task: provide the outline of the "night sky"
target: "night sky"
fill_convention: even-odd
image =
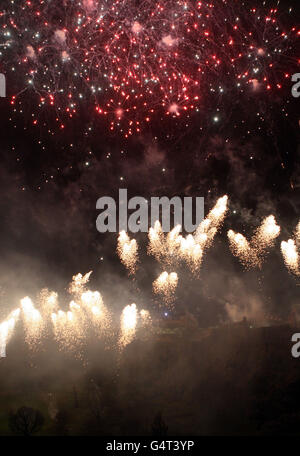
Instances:
[[[111,121],[95,113],[95,103],[87,95],[72,117],[57,121],[53,107],[38,107],[38,92],[32,87],[11,100],[23,87],[27,68],[16,64],[25,47],[20,34],[17,48],[1,54],[0,69],[7,77],[7,98],[0,99],[0,123],[1,185],[0,266],[1,316],[5,317],[18,299],[28,294],[35,295],[43,286],[64,293],[73,274],[92,271],[91,285],[101,291],[107,305],[118,311],[132,301],[154,312],[158,302],[151,292],[151,283],[161,272],[161,266],[146,254],[147,237],[144,233],[135,236],[140,245],[140,265],[135,281],[131,281],[116,255],[117,233],[103,234],[96,231],[96,200],[103,195],[117,198],[119,188],[127,188],[130,196],[204,196],[206,214],[225,193],[229,198],[229,211],[222,229],[204,259],[199,278],[194,279],[186,267],[177,269],[180,279],[174,312],[186,310],[196,314],[201,326],[214,325],[231,317],[236,319],[245,315],[264,321],[268,318],[286,318],[299,302],[299,282],[285,267],[280,249],[280,241],[290,239],[299,220],[300,198],[299,100],[291,96],[291,74],[298,72],[295,34],[290,34],[281,59],[274,57],[277,64],[270,74],[271,89],[255,91],[250,83],[241,91],[229,88],[234,78],[223,68],[215,74],[208,67],[206,81],[200,88],[201,99],[197,109],[182,110],[179,117],[175,108],[165,115],[166,107],[158,108],[160,95],[147,93],[146,100],[154,110],[151,121],[141,125],[141,129],[126,137],[129,114],[120,115],[120,126],[110,130]],[[230,252],[226,234],[230,228],[249,237],[265,216],[274,215],[281,228],[280,235],[261,269],[247,271]],[[279,21],[287,31],[299,22],[299,13],[288,14],[289,7],[297,8],[297,1],[280,2]],[[54,65],[48,54],[37,67],[37,83],[41,84],[40,65]],[[217,81],[227,89],[223,95],[208,90]],[[57,11],[53,30],[63,27],[61,12]],[[215,38],[208,46],[217,46],[218,27],[211,27]],[[59,76],[70,81],[71,68]],[[252,25],[258,33],[254,40],[259,46],[260,27]],[[231,18],[236,3],[228,1]],[[4,11],[11,10],[10,2],[5,0]],[[279,91],[275,88],[277,79],[282,85]],[[14,63],[17,69],[14,73],[9,70]],[[252,19],[248,20],[244,27],[250,27]],[[263,72],[270,72],[263,62]],[[61,97],[61,106],[65,106],[66,100]],[[104,95],[106,104],[110,95]]]

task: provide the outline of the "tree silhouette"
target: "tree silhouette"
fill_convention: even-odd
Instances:
[[[9,420],[9,425],[11,430],[14,434],[26,436],[30,436],[39,431],[42,427],[44,423],[44,417],[40,411],[29,407],[24,406],[19,408],[16,413],[10,413]]]
[[[152,435],[157,436],[165,436],[167,435],[168,427],[164,421],[162,417],[162,413],[160,412],[158,412],[154,419],[152,426]]]

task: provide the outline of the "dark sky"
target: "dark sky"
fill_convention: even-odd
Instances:
[[[162,271],[154,260],[142,253],[142,265],[135,284],[131,284],[115,253],[117,236],[113,234],[101,234],[96,231],[96,200],[101,196],[117,196],[118,188],[128,188],[129,196],[205,196],[206,213],[223,194],[228,194],[230,211],[221,233],[205,259],[200,280],[192,280],[187,271],[182,271],[182,285],[178,292],[178,306],[197,311],[203,324],[213,324],[225,317],[225,302],[239,303],[243,307],[263,308],[264,312],[279,315],[287,314],[299,299],[299,290],[295,279],[289,275],[283,264],[278,242],[261,271],[244,272],[237,260],[230,254],[225,233],[230,228],[248,235],[259,225],[263,217],[273,213],[282,229],[279,241],[290,238],[299,218],[300,199],[299,120],[299,101],[290,97],[291,84],[288,80],[281,93],[273,97],[263,94],[257,99],[246,93],[241,98],[225,97],[219,104],[221,121],[217,123],[211,121],[216,107],[211,103],[201,111],[188,119],[161,123],[159,119],[139,136],[126,140],[117,133],[112,134],[98,119],[90,118],[83,108],[78,117],[66,124],[65,131],[57,131],[50,113],[44,112],[38,126],[32,126],[30,120],[30,98],[21,115],[15,112],[8,99],[0,99],[0,187],[1,192],[0,259],[0,287],[4,314],[16,298],[44,287],[64,290],[73,274],[93,270],[92,285],[101,290],[109,303],[117,308],[138,299],[146,306],[152,307],[151,280]],[[146,245],[146,236],[138,235],[143,251]],[[10,80],[7,88],[10,95]]]

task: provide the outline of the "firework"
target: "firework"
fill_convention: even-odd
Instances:
[[[161,295],[166,303],[170,305],[174,301],[175,293],[178,283],[178,276],[176,272],[172,272],[169,274],[168,272],[164,271],[153,283],[153,289],[154,293]]]
[[[25,339],[31,349],[37,349],[46,329],[53,331],[53,335],[61,348],[82,354],[82,350],[89,334],[96,335],[104,340],[108,337],[109,341],[114,332],[112,326],[112,318],[99,291],[90,291],[87,287],[92,271],[85,274],[74,275],[68,289],[74,298],[69,304],[69,310],[65,311],[58,307],[58,294],[44,289],[39,293],[37,309],[29,297],[22,298],[20,308],[11,313],[0,325],[0,342],[1,354],[5,353],[6,345],[11,336],[19,314],[25,330]],[[180,234],[181,227],[177,226],[169,233],[165,235],[162,230],[160,223],[156,222],[154,228],[150,228],[148,235],[149,239],[148,252],[161,262],[169,265],[184,261],[189,265],[192,271],[199,269],[205,250],[210,247],[216,234],[222,225],[226,215],[228,197],[224,196],[218,200],[216,204],[196,230],[194,234],[190,234],[184,237]],[[277,224],[274,216],[270,215],[264,219],[250,240],[240,233],[229,230],[227,234],[232,252],[246,268],[262,266],[263,260],[268,251],[274,244],[280,232],[280,228]],[[144,309],[139,312],[135,303],[125,307],[121,316],[121,327],[117,345],[123,347],[132,341],[136,335],[137,326],[139,321],[141,328],[151,328],[151,317],[149,311]],[[160,295],[166,305],[173,305],[178,284],[178,273],[164,271],[152,284],[154,295]],[[300,276],[298,245],[300,238],[300,221],[295,229],[295,239],[290,239],[281,243],[281,250],[287,268],[296,275]],[[118,250],[121,261],[125,263],[130,272],[134,272],[137,261],[137,244],[125,232],[121,232],[118,241]]]
[[[31,349],[36,348],[37,343],[40,339],[44,328],[44,322],[41,313],[34,306],[33,301],[28,297],[26,297],[21,300],[21,304],[22,316],[24,325],[25,333],[25,340]]]
[[[72,281],[69,287],[69,292],[73,294],[79,300],[80,305],[73,300],[69,305],[69,311],[65,312],[61,310],[51,315],[53,325],[54,333],[56,339],[64,350],[72,350],[81,356],[81,351],[87,336],[92,328],[96,329],[96,334],[100,337],[107,336],[110,328],[110,315],[103,301],[101,294],[97,291],[85,290],[87,284],[91,275],[92,271],[84,275],[80,274],[73,276]]]
[[[300,243],[300,221],[299,221],[295,231],[295,235],[296,241]]]
[[[81,301],[88,314],[88,318],[90,318],[100,336],[107,332],[110,326],[110,316],[108,310],[104,304],[101,294],[97,291],[93,292],[89,290],[81,294]]]
[[[138,257],[138,246],[136,240],[134,239],[131,240],[125,231],[120,231],[118,239],[117,252],[121,261],[127,269],[130,275],[134,275],[136,271],[137,267]]]
[[[300,242],[300,221],[296,227],[295,234],[295,240],[290,238],[287,242],[282,240],[281,247],[281,251],[286,265],[289,270],[295,275],[300,276],[300,269],[299,256],[297,246]]]
[[[60,309],[56,312],[52,311],[51,316],[52,325],[54,337],[62,350],[69,351],[73,351],[78,356],[80,356],[85,337],[87,333],[89,325],[89,321],[87,321],[86,315],[81,306],[73,300],[69,303],[69,311],[64,311]],[[86,290],[86,286],[89,281],[92,271],[91,271],[83,275],[79,273],[73,276],[68,288],[69,293],[73,295],[75,299],[81,301],[82,296],[85,296]],[[47,299],[48,304],[50,302],[50,306],[54,311],[55,307],[53,305],[57,298],[54,293]],[[88,300],[86,299],[84,303]]]
[[[177,240],[178,242],[178,257],[182,260],[186,261],[192,272],[195,273],[199,272],[201,266],[204,253],[212,244],[215,236],[222,225],[227,211],[227,205],[228,199],[227,195],[225,195],[218,199],[217,202],[206,218],[200,223],[193,235],[190,234],[186,237],[178,236]]]
[[[280,227],[276,223],[275,217],[272,214],[264,219],[261,225],[255,234],[253,241],[259,251],[262,251],[273,246],[276,239],[280,233]]]
[[[92,270],[84,275],[80,273],[77,274],[72,277],[72,281],[69,286],[69,290],[68,288],[69,293],[75,296],[78,296],[82,294],[85,289],[86,284],[89,282],[90,277],[92,273]]]
[[[244,266],[247,268],[257,267],[261,268],[264,259],[267,252],[273,245],[280,232],[280,228],[276,223],[275,216],[271,215],[264,219],[261,225],[256,231],[249,242],[241,233],[235,233],[233,230],[229,230],[227,234],[228,236],[230,247],[234,255],[238,257]]]
[[[229,241],[231,249],[234,255],[238,257],[244,266],[246,267],[250,265],[257,265],[258,261],[256,253],[251,248],[246,238],[240,233],[236,233],[232,230],[229,230],[227,234]]]
[[[148,254],[153,255],[159,262],[165,256],[167,252],[165,242],[165,236],[161,226],[160,222],[157,220],[154,225],[154,227],[150,227],[148,234],[149,243],[148,246]],[[172,237],[171,233],[175,233],[174,232],[173,230],[170,234]],[[171,248],[173,245],[172,243]]]
[[[40,293],[39,298],[40,303],[41,313],[44,319],[49,319],[49,318],[53,312],[54,313],[58,308],[58,294],[55,292],[51,292],[47,289],[43,289]]]
[[[50,3],[38,0],[9,2],[1,15],[1,39],[0,43],[5,70],[18,88],[12,100],[12,104],[21,105],[27,93],[35,93],[37,100],[37,109],[54,108],[57,121],[63,126],[64,119],[74,117],[81,107],[88,105],[99,116],[106,119],[111,130],[118,129],[127,136],[137,133],[157,115],[176,118],[199,111],[205,103],[205,98],[233,96],[266,91],[280,90],[286,77],[286,69],[291,45],[297,35],[297,28],[281,26],[277,19],[278,9],[258,8],[229,0],[208,3],[189,0],[169,0],[138,2],[134,0],[105,0],[101,2],[89,0],[54,0]],[[37,116],[33,112],[33,122],[37,122]]]
[[[180,224],[176,226],[166,236],[163,232],[160,222],[156,221],[154,227],[149,230],[148,236],[149,240],[148,247],[148,254],[152,255],[162,264],[169,267],[180,262],[186,262],[193,273],[198,273],[201,266],[204,252],[211,246],[214,238],[221,226],[226,216],[228,198],[226,195],[218,199],[214,207],[196,229],[194,235],[190,234],[185,237],[180,234],[181,228]]]
[[[281,249],[285,264],[290,271],[296,275],[300,275],[299,266],[299,258],[296,246],[295,241],[291,239],[290,238],[287,242],[283,241],[282,241],[281,245]]]
[[[60,309],[57,313],[53,313],[51,317],[53,325],[53,330],[54,336],[58,343],[61,348],[66,351],[72,351],[76,353],[76,354],[80,353],[80,349],[84,341],[85,333],[82,323],[81,315],[76,312],[77,311],[72,310],[65,312]]]
[[[140,315],[142,323],[142,327],[147,328],[150,326],[152,321],[151,318],[150,312],[147,310],[143,309],[140,311]]]
[[[216,234],[221,227],[226,215],[228,208],[227,206],[228,202],[228,197],[229,196],[225,195],[218,199],[217,202],[206,218],[201,222],[194,235],[196,241],[204,248],[210,247]]]
[[[180,241],[178,253],[179,257],[187,263],[190,268],[193,272],[197,272],[201,266],[203,254],[203,248],[197,243],[192,235],[188,235],[186,238],[180,237]]]
[[[5,357],[6,355],[6,347],[9,340],[13,332],[16,322],[18,319],[20,313],[20,309],[17,309],[12,312],[6,320],[0,324],[0,357]]]
[[[121,333],[120,337],[119,342],[120,347],[123,348],[131,342],[134,338],[136,330],[138,315],[136,304],[127,305],[123,310],[121,317]]]
[[[85,289],[92,271],[84,275],[78,274],[73,277],[69,289],[79,302],[72,300],[69,304],[69,310],[65,311],[58,308],[58,294],[45,289],[40,292],[39,297],[40,310],[36,309],[30,297],[26,297],[21,300],[21,307],[12,312],[5,321],[0,324],[0,344],[1,356],[5,356],[6,345],[11,336],[20,312],[22,312],[22,320],[25,332],[25,340],[31,350],[37,350],[45,333],[46,328],[51,328],[52,334],[57,342],[60,350],[71,352],[77,357],[84,359],[84,348],[89,335],[95,335],[105,342],[109,341],[123,347],[132,341],[135,336],[138,319],[140,319],[142,328],[146,329],[151,326],[151,317],[149,311],[142,309],[139,313],[135,304],[126,306],[122,313],[119,341],[113,341],[112,337],[114,333],[112,326],[112,320],[111,315],[104,303],[100,292]]]

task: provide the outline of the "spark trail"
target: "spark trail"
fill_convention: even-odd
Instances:
[[[295,239],[290,239],[287,241],[282,241],[281,246],[281,251],[283,256],[284,262],[287,267],[289,271],[297,276],[300,276],[300,264],[298,251],[300,243],[300,220],[295,231]]]
[[[264,219],[262,223],[249,242],[241,233],[236,233],[232,230],[229,230],[227,234],[231,250],[234,255],[238,257],[242,264],[248,269],[255,267],[261,268],[265,257],[268,251],[273,245],[280,232],[280,228],[277,224],[273,214]]]
[[[110,130],[118,130],[126,137],[138,133],[154,119],[187,117],[203,108],[214,99],[214,103],[223,99],[226,107],[226,99],[246,94],[268,93],[272,94],[281,90],[284,83],[290,75],[292,47],[299,33],[297,27],[279,23],[279,8],[257,7],[252,4],[227,0],[216,0],[212,3],[188,0],[152,0],[138,2],[134,0],[54,0],[50,2],[44,0],[20,1],[8,1],[0,13],[0,49],[4,70],[15,88],[11,103],[21,112],[27,99],[32,97],[32,120],[36,126],[42,110],[54,110],[56,120],[63,129],[65,120],[75,117],[82,108],[106,120]],[[287,9],[286,16],[292,13]]]

